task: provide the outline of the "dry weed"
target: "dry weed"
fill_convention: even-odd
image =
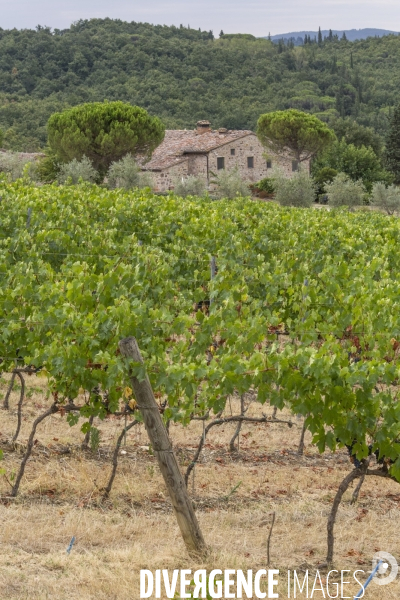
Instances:
[[[271,542],[271,567],[283,571],[279,592],[285,594],[286,569],[314,568],[325,558],[327,516],[338,484],[351,467],[345,452],[318,454],[307,435],[304,457],[296,456],[302,421],[292,429],[280,424],[242,425],[239,453],[231,454],[227,449],[237,424],[223,425],[212,429],[194,474],[189,484],[202,530],[211,550],[204,562],[194,562],[187,557],[155,460],[146,449],[147,439],[142,426],[134,427],[128,434],[110,499],[106,502],[101,501],[101,489],[109,477],[111,451],[124,422],[113,418],[95,423],[101,433],[100,449],[95,453],[81,450],[82,435],[78,427],[70,428],[63,417],[55,414],[39,427],[33,454],[28,463],[18,499],[8,498],[10,488],[4,477],[0,481],[0,544],[0,600],[90,600],[130,600],[139,598],[139,569],[205,568],[257,569],[266,567],[266,546],[272,510],[277,514]],[[385,550],[398,557],[400,549],[395,523],[399,517],[400,487],[394,482],[367,477],[356,506],[350,506],[351,489],[341,506],[335,530],[336,540],[335,564],[337,569],[370,570],[372,556],[376,550]],[[33,377],[27,381],[30,393],[23,407],[23,420],[19,443],[14,447],[11,443],[16,421],[17,388],[11,395],[9,411],[0,410],[0,444],[5,456],[4,465],[9,476],[18,466],[33,418],[48,406],[45,380]],[[202,423],[195,422],[185,429],[178,425],[171,425],[170,433],[183,470],[187,467],[202,432]],[[388,587],[371,586],[364,597],[378,600],[400,598],[400,585],[396,582]],[[254,415],[271,409],[253,403],[247,414]],[[65,550],[74,535],[76,541],[69,556]],[[239,401],[231,400],[232,412],[239,413]],[[0,391],[5,394],[7,376],[3,376]],[[324,597],[318,591],[314,598]]]

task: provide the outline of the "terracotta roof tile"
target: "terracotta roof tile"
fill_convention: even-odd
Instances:
[[[214,149],[253,133],[251,130],[234,130],[221,133],[216,130],[211,130],[200,134],[195,130],[167,130],[163,141],[154,152],[149,162],[143,165],[144,170],[162,170],[180,163],[185,159],[185,154],[196,153],[207,153]]]

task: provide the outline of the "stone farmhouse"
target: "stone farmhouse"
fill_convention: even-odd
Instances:
[[[274,171],[279,168],[289,177],[298,169],[298,162],[289,158],[283,158],[268,151],[262,146],[255,133],[249,130],[230,130],[224,129],[212,130],[209,121],[198,121],[196,130],[167,130],[163,141],[154,152],[149,162],[142,166],[143,171],[152,172],[155,191],[161,192],[173,189],[176,181],[191,175],[202,178],[207,187],[211,192],[215,187],[213,181],[218,173],[223,169],[230,171],[237,168],[245,182],[254,183],[264,178],[273,176]]]

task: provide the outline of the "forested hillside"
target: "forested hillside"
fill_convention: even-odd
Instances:
[[[391,34],[399,35],[397,31],[375,28],[363,28],[365,29],[337,30],[321,30],[321,34],[323,38],[335,35],[339,38],[345,37],[350,41],[365,39],[369,37],[379,37]],[[299,31],[280,34],[264,37],[270,37],[271,40],[276,41],[283,39],[286,41],[293,39],[297,45],[299,45],[297,41],[300,37],[302,45],[306,36],[318,40],[318,31],[309,31]]]
[[[39,27],[35,30],[0,30],[0,127],[5,133],[3,145],[10,149],[30,151],[45,147],[46,141],[46,122],[51,113],[64,107],[88,101],[120,99],[146,108],[151,114],[160,116],[168,127],[192,127],[197,119],[208,118],[214,127],[243,128],[254,129],[259,115],[268,111],[293,107],[314,113],[328,122],[338,116],[352,116],[361,124],[372,126],[383,136],[387,127],[387,116],[399,101],[400,69],[400,38],[395,35],[352,42],[345,40],[327,40],[319,44],[309,43],[301,47],[273,43],[266,39],[257,39],[250,35],[226,35],[215,40],[212,34],[182,27],[170,27],[118,21],[93,19],[76,23],[64,31]]]

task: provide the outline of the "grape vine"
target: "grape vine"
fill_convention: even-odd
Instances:
[[[70,426],[84,418],[83,431],[88,432],[88,420],[120,412],[133,398],[127,394],[127,362],[119,355],[118,342],[122,337],[135,336],[143,353],[146,369],[166,421],[189,423],[191,419],[221,413],[230,394],[256,392],[257,402],[302,415],[319,451],[349,445],[358,466],[372,453],[385,458],[384,465],[389,475],[400,482],[400,405],[398,395],[400,343],[399,220],[373,212],[321,211],[293,209],[246,199],[213,202],[207,199],[162,197],[146,192],[109,191],[92,185],[31,187],[22,182],[10,183],[0,182],[2,214],[0,224],[0,370],[16,374],[39,368],[48,380],[56,411],[64,411]],[[133,365],[132,372],[140,379],[144,374],[144,365]],[[210,261],[214,256],[217,268],[215,278],[210,278]],[[74,402],[80,410],[64,410]]]

